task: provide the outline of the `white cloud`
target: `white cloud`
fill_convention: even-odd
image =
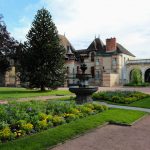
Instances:
[[[28,6],[26,8],[27,11],[37,8],[46,7],[51,13],[54,21],[57,27],[60,34],[64,34],[65,31],[67,37],[71,41],[75,48],[86,48],[94,38],[94,36],[100,34],[101,39],[105,42],[105,39],[111,37],[116,37],[119,43],[120,43],[133,53],[139,57],[145,57],[150,56],[149,46],[150,40],[150,26],[149,28],[150,21],[150,17],[149,0],[91,0],[41,0],[34,5]],[[14,28],[14,32],[18,35],[23,37],[25,33],[29,26],[27,23],[23,28],[15,29]]]
[[[26,17],[24,15],[19,21],[19,26],[14,28],[13,29],[11,32],[11,34],[16,40],[21,41],[25,41],[26,39],[26,35],[28,32],[30,28],[31,24],[30,20]]]

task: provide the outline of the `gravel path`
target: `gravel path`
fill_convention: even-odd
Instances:
[[[117,90],[126,91],[137,91],[142,92],[148,94],[150,94],[150,87],[99,87],[98,91],[113,91]]]
[[[44,100],[57,99],[57,98],[60,99],[58,98],[69,97],[73,95],[61,96],[54,96],[50,95],[52,96],[41,96],[35,97],[21,98],[20,98],[15,101],[21,101],[21,102],[25,101],[36,100]],[[9,100],[8,101],[6,100],[0,100],[0,104],[7,104]]]
[[[67,142],[52,149],[53,150],[150,150],[150,116],[148,116],[130,127],[113,125],[108,125],[101,128],[95,129],[95,131],[88,133],[73,140],[67,141]]]

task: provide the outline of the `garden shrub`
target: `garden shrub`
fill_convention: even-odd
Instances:
[[[54,126],[57,126],[66,123],[68,123],[77,119],[84,117],[88,115],[92,115],[103,111],[108,109],[107,106],[102,105],[95,103],[90,103],[82,105],[76,105],[75,102],[63,102],[49,101],[45,102],[41,101],[31,101],[29,102],[10,102],[9,104],[1,105],[0,106],[0,115],[1,113],[0,120],[0,141],[4,142],[2,141],[12,140],[19,137],[36,133],[42,130],[45,130]]]
[[[63,117],[55,115],[52,119],[52,121],[54,125],[54,126],[61,125],[61,124],[65,123],[65,121]]]
[[[137,84],[141,84],[142,82],[142,74],[140,70],[140,69],[137,68],[131,71],[131,83]]]
[[[149,97],[149,95],[147,94],[135,91],[108,91],[106,92],[101,92],[95,93],[93,94],[93,98],[96,100],[103,100],[110,101],[116,103],[118,103],[129,104],[133,102],[144,98]],[[103,98],[105,94],[105,99],[102,99],[102,96]]]
[[[21,129],[25,131],[26,133],[30,133],[32,131],[33,127],[34,126],[30,123],[24,123],[26,124],[22,124]]]
[[[12,134],[11,129],[8,127],[6,127],[1,130],[0,131],[0,139],[2,140],[6,140],[11,138]]]
[[[123,85],[126,86],[130,86],[141,87],[145,87],[150,86],[150,83],[145,82],[139,83],[138,84],[130,82],[131,83],[127,83]]]
[[[79,118],[79,116],[75,114],[66,114],[66,112],[63,116],[65,119],[67,123],[68,123],[75,120]]]

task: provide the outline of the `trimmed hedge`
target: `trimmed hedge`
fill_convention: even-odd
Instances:
[[[136,101],[144,98],[149,97],[149,95],[147,94],[135,91],[107,91],[103,92],[100,92],[94,93],[92,97],[93,97],[94,100],[101,100],[110,101],[116,103],[129,104]]]
[[[146,87],[150,86],[150,83],[146,83],[148,82],[144,83],[137,83],[139,84],[134,83],[130,83],[124,84],[124,86],[128,86],[141,87]]]

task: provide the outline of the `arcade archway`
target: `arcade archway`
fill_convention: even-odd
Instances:
[[[150,84],[150,68],[146,70],[145,73],[145,82],[149,82]]]

